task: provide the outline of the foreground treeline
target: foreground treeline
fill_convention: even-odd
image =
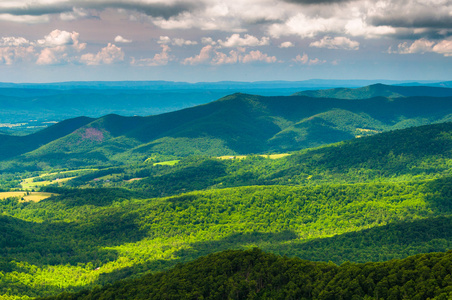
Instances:
[[[381,263],[370,263],[360,264],[346,263],[339,266],[330,263],[312,262],[295,258],[282,257],[260,251],[256,248],[244,251],[234,251],[230,250],[206,256],[189,263],[177,266],[172,270],[142,277],[138,279],[119,282],[100,288],[75,294],[63,294],[45,299],[66,300],[111,299],[305,299],[427,299],[447,300],[452,296],[452,252],[417,255],[401,260],[393,260]]]
[[[55,295],[64,291],[75,292],[127,278],[169,269],[180,263],[185,263],[214,252],[255,247],[280,255],[295,256],[308,260],[331,261],[338,264],[348,261],[358,262],[379,261],[405,257],[420,253],[446,251],[452,248],[452,210],[450,206],[451,178],[408,183],[389,183],[298,187],[286,186],[255,186],[192,192],[165,198],[142,199],[139,194],[121,189],[54,189],[55,196],[37,203],[21,202],[15,197],[0,202],[3,214],[0,218],[0,256],[4,258],[0,267],[0,294],[8,299]]]

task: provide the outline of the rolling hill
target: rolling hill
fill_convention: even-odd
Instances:
[[[161,271],[218,251],[256,247],[275,254],[300,257],[304,259],[341,263],[345,261],[364,262],[403,258],[413,254],[449,250],[452,244],[451,227],[452,206],[450,202],[452,123],[442,123],[393,131],[313,149],[302,150],[275,160],[254,156],[245,159],[227,160],[187,157],[174,166],[148,163],[102,169],[78,178],[80,185],[105,182],[110,188],[78,188],[69,181],[66,188],[47,187],[46,191],[55,195],[38,203],[24,202],[17,198],[10,198],[0,201],[0,258],[0,264],[4,276],[0,278],[0,294],[12,298],[46,296],[101,286],[123,279],[133,279],[150,272]],[[128,118],[111,116],[106,119],[94,120],[119,135],[141,125],[143,118],[133,118],[137,123],[130,125]],[[125,181],[124,175],[143,178],[135,181]],[[112,285],[103,288],[94,290],[95,298]],[[318,263],[338,269],[333,263]],[[115,183],[123,189],[113,188]],[[60,297],[73,297],[66,294]]]
[[[262,252],[257,248],[244,251],[226,251],[201,258],[168,271],[142,277],[138,279],[119,282],[113,285],[91,291],[84,291],[77,294],[64,294],[46,299],[64,300],[107,299],[113,297],[117,299],[232,299],[311,299],[315,300],[340,299],[448,299],[452,285],[450,273],[452,252],[419,255],[400,260],[395,260],[382,263],[346,264],[339,266],[326,263],[316,263],[295,258],[282,257]]]
[[[109,115],[70,128],[73,132],[60,136],[55,136],[45,131],[24,137],[5,137],[0,153],[0,157],[5,158],[28,152],[21,160],[25,163],[38,160],[51,166],[56,166],[56,161],[72,161],[72,167],[87,165],[136,161],[143,161],[152,156],[167,159],[192,155],[209,155],[213,156],[258,153],[283,152],[318,146],[373,134],[384,131],[452,120],[452,97],[409,97],[396,99],[380,97],[358,100],[319,98],[300,96],[278,96],[268,97],[244,94],[234,94],[211,103],[155,116],[141,117],[124,117],[116,115]],[[25,148],[17,147],[11,152],[10,147],[13,143],[26,144]]]
[[[340,88],[316,90],[308,90],[295,93],[294,95],[324,98],[353,99],[364,99],[378,97],[398,98],[403,97],[425,96],[436,97],[448,97],[452,96],[452,89],[444,83],[444,86],[440,84],[437,86],[401,86],[395,85],[375,84],[363,87],[355,88]]]

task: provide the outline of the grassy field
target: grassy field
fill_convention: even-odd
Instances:
[[[22,188],[27,190],[30,189],[38,188],[44,186],[45,186],[56,183],[63,183],[72,179],[76,177],[74,176],[75,177],[71,177],[60,179],[51,180],[45,181],[40,181],[34,182],[33,180],[37,177],[33,177],[25,179],[21,182],[21,184]]]
[[[44,192],[31,192],[27,193],[26,191],[16,191],[14,192],[0,192],[0,199],[5,199],[11,197],[21,197],[21,202],[38,202],[45,199],[57,194],[48,193]]]
[[[39,178],[41,178],[51,176],[61,175],[63,177],[68,175],[66,174],[70,174],[72,173],[75,175],[80,175],[81,172],[88,171],[97,171],[97,169],[79,169],[75,170],[64,171],[49,173],[45,173],[38,176],[23,179],[21,183],[22,189],[28,190],[32,190],[33,189],[38,188],[52,184],[59,183],[63,183],[76,177],[78,176],[74,176],[63,178],[57,178],[52,180],[34,181],[34,179]]]
[[[176,164],[180,161],[178,160],[173,160],[171,161],[167,161],[155,163],[153,164],[154,166],[159,165],[169,165],[171,166]]]
[[[265,158],[274,159],[278,159],[289,155],[291,154],[285,153],[281,154],[277,154],[265,155],[258,155]],[[247,157],[246,155],[238,155],[236,156],[221,156],[216,158],[224,160],[229,159],[243,159]]]

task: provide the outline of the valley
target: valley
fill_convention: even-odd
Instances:
[[[106,299],[111,295],[128,299],[167,299],[224,299],[335,299],[340,295],[345,299],[393,299],[448,299],[452,290],[450,258],[452,241],[452,89],[433,86],[394,86],[377,84],[364,87],[316,90],[269,96],[235,93],[209,103],[149,116],[123,116],[111,114],[100,117],[74,117],[26,135],[0,135],[0,286],[0,296],[5,299]]]

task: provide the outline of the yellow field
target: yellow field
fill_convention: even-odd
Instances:
[[[178,160],[173,160],[171,161],[167,161],[155,163],[153,164],[154,166],[159,165],[169,165],[171,166],[176,164],[180,161]]]
[[[28,178],[23,180],[21,183],[21,185],[23,189],[31,189],[49,185],[50,184],[58,183],[62,183],[70,180],[76,177],[72,177],[60,179],[49,181],[43,181],[33,182],[33,179],[37,177],[31,177],[33,178]]]
[[[229,159],[243,159],[247,157],[248,156],[242,155],[233,156],[229,155],[230,156],[221,156],[216,158],[224,160]]]
[[[274,159],[278,159],[289,155],[291,154],[285,153],[284,154],[280,154],[262,155],[258,155],[265,158]],[[227,159],[243,159],[247,157],[248,156],[242,155],[239,155],[235,156],[221,156],[216,158],[224,160]]]
[[[42,192],[31,192],[27,195],[27,191],[17,191],[13,192],[0,192],[0,199],[5,199],[9,197],[21,197],[21,202],[38,202],[45,199],[57,194]]]

